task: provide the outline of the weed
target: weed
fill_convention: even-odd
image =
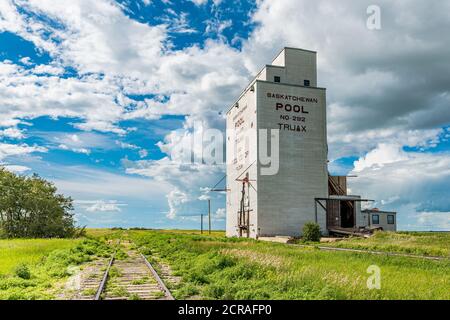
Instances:
[[[24,279],[30,279],[31,277],[31,273],[29,268],[27,264],[23,263],[20,263],[22,264],[17,265],[14,272],[17,277]]]
[[[141,300],[140,296],[138,294],[135,293],[131,294],[128,298],[128,300]]]
[[[133,285],[137,285],[146,284],[144,283],[148,282],[148,277],[144,277],[140,279],[135,279],[131,281],[131,284]]]
[[[121,273],[119,269],[115,266],[111,266],[111,267],[108,274],[110,278],[114,278],[122,276],[121,275]]]
[[[111,294],[114,296],[119,297],[126,297],[130,294],[129,293],[124,287],[118,286],[116,287],[115,287],[111,290]]]
[[[86,289],[82,291],[82,295],[87,296],[94,296],[96,294],[97,290],[96,289],[92,289],[93,288],[89,289]]]
[[[165,293],[161,291],[156,292],[154,294],[154,298],[161,298],[165,296]]]

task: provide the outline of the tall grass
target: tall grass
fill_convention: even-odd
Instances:
[[[8,272],[0,276],[0,300],[9,299],[55,299],[58,295],[57,284],[62,282],[76,270],[74,267],[97,258],[110,256],[113,249],[102,242],[95,240],[67,240],[72,242],[60,242],[60,240],[5,240],[7,243],[2,243],[4,249],[6,246],[8,249],[0,252],[5,253],[0,262],[7,262],[10,267],[15,264],[20,267],[14,272],[7,268]],[[18,253],[14,252],[18,247]],[[28,245],[26,249],[23,247]]]
[[[81,241],[78,239],[10,239],[8,240],[0,240],[0,274],[8,274],[12,273],[15,267],[20,264],[29,264],[33,265],[41,261],[44,256],[57,249],[67,249],[75,246]]]
[[[450,299],[450,260],[435,261],[417,258],[397,257],[359,253],[322,251],[312,247],[302,248],[276,243],[259,242],[249,239],[224,238],[223,233],[215,232],[211,235],[199,235],[197,231],[165,230],[158,231],[140,230],[88,230],[89,239],[15,240],[0,240],[0,299],[52,299],[58,297],[57,287],[73,272],[73,267],[94,259],[110,256],[114,244],[118,238],[134,240],[134,244],[153,262],[169,264],[175,275],[181,277],[181,283],[168,283],[177,298],[230,299]],[[352,239],[330,244],[336,245],[424,254],[448,254],[449,246],[448,234],[379,233],[367,241],[363,239]],[[381,271],[381,290],[368,290],[366,283],[368,278],[367,267],[377,265]]]
[[[322,245],[336,247],[349,248],[384,251],[404,253],[420,255],[437,256],[450,257],[450,232],[377,232],[371,237],[366,239],[362,238],[350,238],[337,242],[330,243]]]
[[[300,248],[282,244],[223,238],[152,231],[130,232],[130,236],[139,244],[150,259],[163,261],[171,266],[176,275],[183,277],[180,285],[171,287],[177,298],[186,298],[192,296],[208,299],[450,299],[450,284],[450,261],[430,261],[422,259],[341,252],[320,251],[314,248]],[[369,290],[366,285],[369,275],[366,269],[371,265],[378,265],[381,270],[381,290]]]

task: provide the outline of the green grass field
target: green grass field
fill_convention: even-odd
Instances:
[[[373,236],[367,239],[358,237],[352,238],[348,238],[341,241],[323,244],[320,245],[335,247],[385,251],[420,255],[450,257],[450,232],[378,232]]]
[[[194,297],[206,299],[450,299],[450,260],[436,261],[414,258],[385,256],[360,253],[320,251],[314,248],[301,248],[283,244],[272,243],[185,234],[181,232],[133,231],[128,234],[140,246],[150,259],[163,261],[171,266],[177,275],[183,279],[179,286],[172,288],[177,298],[185,298]],[[377,265],[381,271],[381,289],[368,289],[366,284],[369,276],[367,270],[370,265]]]
[[[0,274],[11,274],[16,266],[22,263],[33,265],[38,263],[47,255],[51,252],[58,249],[66,249],[74,247],[81,240],[75,239],[11,239],[7,240],[0,240]]]
[[[120,238],[130,240],[152,261],[167,264],[182,281],[176,285],[169,285],[176,298],[223,299],[450,299],[450,260],[433,261],[428,259],[346,252],[322,251],[313,247],[302,247],[244,239],[225,238],[223,231],[213,231],[210,236],[206,233],[202,235],[196,230],[127,230],[91,229],[86,231],[89,239],[26,239],[0,240],[0,299],[54,299],[59,297],[58,291],[70,275],[73,266],[81,266],[85,263],[111,254],[113,240]],[[353,248],[390,251],[448,257],[450,244],[449,233],[379,233],[369,239],[352,238],[327,245]],[[381,273],[381,289],[368,289],[366,283],[370,275],[366,270],[373,265],[379,266]],[[17,272],[17,266],[24,264],[29,273]]]
[[[39,299],[53,299],[58,298],[58,289],[71,274],[76,271],[75,267],[99,257],[107,257],[111,255],[113,249],[102,241],[87,239],[14,239],[10,240],[0,240],[0,265],[3,271],[0,275],[0,300],[11,299],[15,300],[20,299],[26,299],[30,300]]]

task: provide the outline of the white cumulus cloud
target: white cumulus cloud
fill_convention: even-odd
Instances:
[[[355,168],[349,175],[356,175],[356,178],[349,178],[349,186],[353,194],[362,194],[363,197],[376,200],[373,206],[398,211],[399,227],[411,229],[415,226],[420,227],[423,221],[418,220],[417,216],[440,217],[432,226],[441,230],[450,222],[450,198],[447,193],[450,188],[450,153],[437,153],[405,152],[396,145],[381,145],[355,162]],[[439,224],[447,218],[447,223]]]
[[[113,200],[77,200],[75,203],[80,206],[84,208],[87,212],[120,212],[122,211],[121,207],[125,206],[128,204],[117,202],[119,201]]]
[[[175,26],[168,22],[156,25],[135,21],[123,13],[123,6],[108,0],[89,1],[5,0],[0,3],[0,31],[10,31],[34,43],[38,50],[49,53],[53,61],[47,65],[38,65],[28,69],[8,61],[0,62],[0,96],[2,100],[0,126],[11,128],[25,120],[42,116],[78,118],[82,120],[73,126],[85,131],[111,132],[123,137],[132,129],[120,126],[121,120],[140,119],[159,119],[165,115],[186,115],[183,127],[168,134],[157,146],[168,156],[160,160],[124,161],[127,172],[163,182],[170,186],[168,193],[169,216],[173,218],[179,212],[197,214],[200,205],[194,205],[202,195],[201,188],[215,183],[223,175],[223,168],[210,166],[182,165],[172,151],[180,139],[191,136],[195,121],[204,121],[205,127],[224,128],[224,118],[219,113],[228,107],[251,78],[284,46],[299,47],[318,51],[319,86],[327,87],[329,154],[331,160],[347,156],[360,156],[354,167],[359,177],[354,184],[372,196],[392,205],[403,201],[416,204],[419,210],[431,210],[435,205],[412,199],[423,192],[439,202],[446,195],[442,188],[447,186],[439,177],[432,178],[431,173],[446,172],[447,154],[405,153],[401,147],[432,147],[437,145],[445,127],[450,123],[450,84],[449,75],[450,37],[442,37],[442,31],[450,29],[449,2],[395,1],[379,0],[382,13],[382,29],[377,32],[366,28],[366,9],[372,2],[343,0],[338,2],[297,0],[261,0],[248,18],[256,24],[248,39],[242,41],[242,49],[233,48],[221,38],[178,50],[172,50],[168,31]],[[0,160],[9,156],[44,151],[42,147],[1,143]],[[94,147],[79,135],[79,140],[53,141],[53,145],[88,153]],[[232,22],[212,19],[208,24],[209,28],[219,33],[230,26]],[[180,25],[179,32],[195,32],[190,28],[188,14],[174,16]],[[420,183],[400,173],[415,170],[428,184]],[[20,138],[20,132],[2,128],[1,135]],[[67,67],[76,69],[76,76],[60,77]],[[147,99],[136,101],[130,99],[134,95],[146,95]],[[388,189],[384,183],[387,176],[393,179]],[[416,186],[413,193],[404,193],[412,186]],[[141,157],[146,157],[144,149],[138,151]],[[200,6],[205,0],[192,0]],[[21,62],[31,67],[30,59]],[[399,181],[409,181],[409,186]]]

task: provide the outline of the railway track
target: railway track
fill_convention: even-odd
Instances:
[[[174,300],[174,298],[169,290],[150,262],[144,256],[131,246],[130,242],[122,242],[120,245],[122,250],[126,253],[126,258],[118,258],[117,250],[108,261],[107,259],[100,260],[90,266],[89,274],[82,282],[81,286],[83,290],[77,299],[86,300]]]

